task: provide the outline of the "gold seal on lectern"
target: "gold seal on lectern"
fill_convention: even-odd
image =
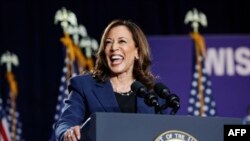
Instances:
[[[196,138],[189,134],[185,132],[176,130],[170,130],[168,131],[167,131],[159,135],[154,141],[199,141]]]

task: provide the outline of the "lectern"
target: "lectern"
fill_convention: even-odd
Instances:
[[[143,114],[107,113],[94,113],[90,118],[84,125],[81,131],[82,137],[81,141],[165,141],[169,140],[186,141],[223,141],[223,129],[224,125],[241,124],[241,119],[237,118],[215,117],[198,117],[194,116],[174,115],[165,115]]]

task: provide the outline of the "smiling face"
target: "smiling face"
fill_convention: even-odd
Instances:
[[[120,25],[112,28],[107,35],[104,46],[106,59],[110,70],[112,74],[113,75],[124,74],[128,74],[132,75],[134,64],[135,57],[136,58],[138,58],[138,48],[136,48],[133,38],[131,33],[126,26]]]

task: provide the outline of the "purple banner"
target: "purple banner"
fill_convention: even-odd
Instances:
[[[206,56],[206,67],[212,83],[212,94],[216,103],[217,116],[226,117],[237,117],[242,118],[247,114],[246,110],[250,103],[250,35],[228,35],[222,36],[214,35],[204,35],[207,49]],[[177,94],[180,98],[181,103],[181,107],[177,114],[186,116],[189,99],[192,77],[192,58],[194,54],[193,49],[193,43],[192,38],[188,36],[148,36],[149,43],[151,47],[153,63],[152,70],[155,74],[159,76],[161,82],[168,86],[172,92]]]

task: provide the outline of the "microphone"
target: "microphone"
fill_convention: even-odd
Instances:
[[[179,108],[180,106],[179,101],[180,103],[179,97],[175,94],[170,94],[168,98],[169,101],[168,106],[174,108]]]
[[[154,86],[154,90],[158,95],[160,98],[167,99],[170,94],[170,92],[169,88],[164,85],[165,84],[158,82],[160,83],[156,83]]]
[[[138,81],[134,81],[131,86],[131,90],[137,94],[135,95],[139,95],[137,96],[144,98],[145,103],[149,106],[155,106],[157,109],[159,106],[158,100],[157,98],[153,93],[149,93],[147,92],[147,88],[141,83]]]
[[[162,83],[159,82],[154,85],[154,90],[158,95],[161,99],[162,98],[166,100],[166,105],[162,106],[165,108],[170,107],[174,109],[171,113],[176,112],[180,107],[179,101],[180,103],[179,97],[175,94],[171,93],[168,87],[167,87]]]
[[[154,92],[150,92],[146,95],[145,102],[146,104],[150,106],[159,106],[158,102],[158,98],[156,97]]]

